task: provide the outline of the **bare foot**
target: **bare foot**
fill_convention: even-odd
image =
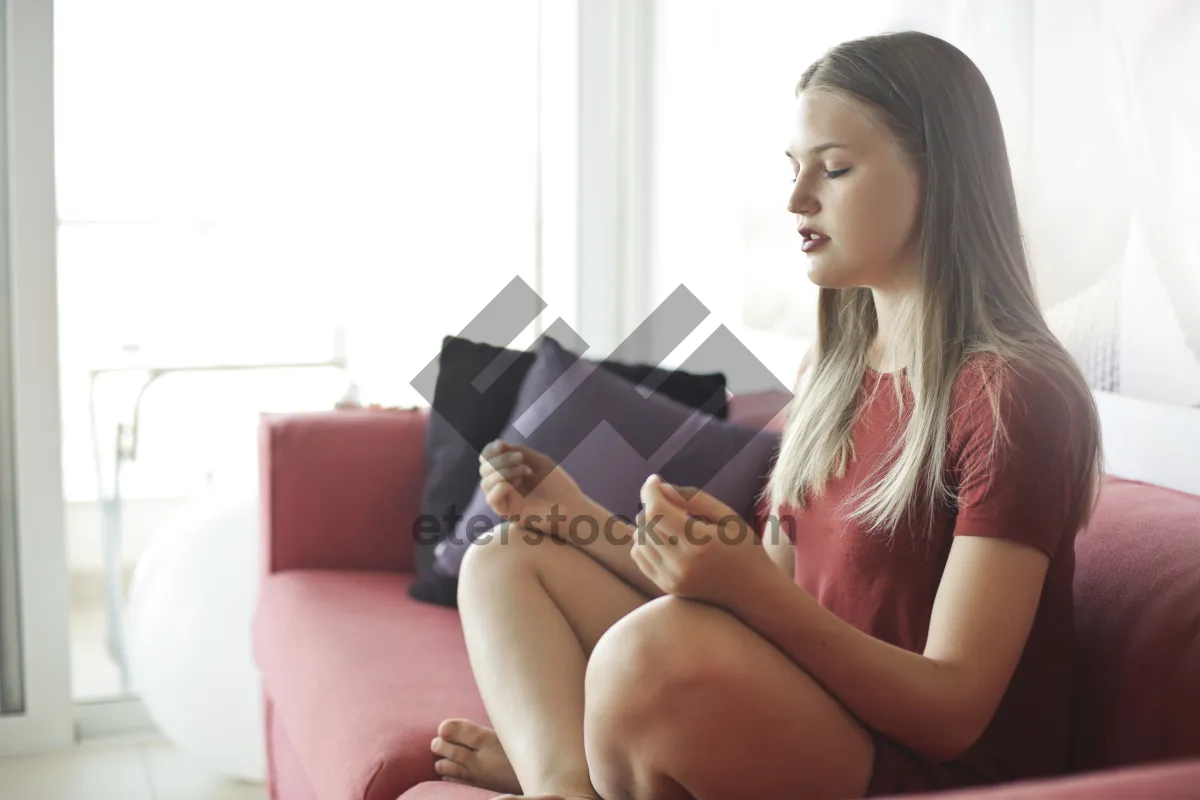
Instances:
[[[468,784],[495,791],[519,794],[522,788],[494,730],[464,719],[449,719],[442,722],[438,729],[438,736],[431,742],[431,750],[441,758],[435,762],[435,771],[446,780]]]

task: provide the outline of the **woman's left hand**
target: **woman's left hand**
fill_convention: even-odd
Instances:
[[[709,494],[692,487],[676,487],[662,482],[657,475],[651,475],[641,489],[642,510],[637,515],[637,528],[631,550],[632,558],[641,571],[667,594],[725,605],[732,602],[737,592],[756,585],[758,579],[776,569],[751,526],[726,504]]]

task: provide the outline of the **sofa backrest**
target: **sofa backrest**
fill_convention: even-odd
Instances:
[[[1093,521],[1076,538],[1073,722],[1072,767],[1078,771],[1187,756],[1200,756],[1200,497],[1150,484],[1105,476]]]

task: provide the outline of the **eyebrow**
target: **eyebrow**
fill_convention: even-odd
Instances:
[[[849,149],[847,145],[836,142],[825,142],[810,149],[809,153],[812,155],[818,155],[826,150],[836,148]],[[785,155],[795,161],[800,161],[792,153],[789,149],[785,151]]]

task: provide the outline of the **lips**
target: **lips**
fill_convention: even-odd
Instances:
[[[802,251],[807,253],[812,252],[824,246],[830,239],[827,235],[816,229],[805,225],[797,230],[803,239],[802,246]]]

